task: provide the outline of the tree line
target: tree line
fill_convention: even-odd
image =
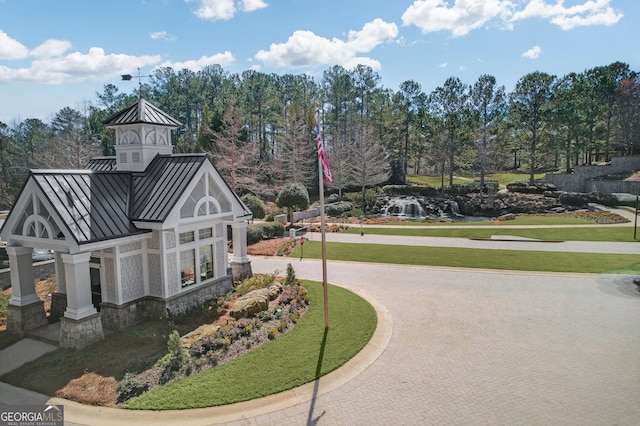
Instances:
[[[286,183],[297,182],[317,191],[316,118],[321,117],[321,132],[333,177],[330,187],[339,192],[349,189],[362,189],[383,183],[404,184],[407,174],[440,175],[443,187],[452,185],[454,174],[475,176],[482,182],[489,173],[512,169],[527,170],[532,181],[537,170],[570,170],[576,165],[610,161],[611,156],[640,154],[640,76],[626,63],[616,62],[559,77],[535,70],[519,79],[510,94],[490,75],[483,75],[470,85],[453,76],[427,94],[415,80],[404,81],[396,91],[381,86],[381,77],[371,67],[360,65],[350,70],[337,65],[325,70],[321,77],[267,74],[252,70],[235,75],[214,64],[199,71],[158,68],[130,94],[122,93],[116,85],[106,84],[93,102],[86,102],[79,108],[63,107],[48,123],[34,118],[0,125],[0,208],[9,209],[31,168],[81,168],[95,155],[114,155],[115,133],[102,124],[108,117],[143,97],[184,124],[174,134],[175,153],[210,152],[215,164],[234,190],[272,198]]]

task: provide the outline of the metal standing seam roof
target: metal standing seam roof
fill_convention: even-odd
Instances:
[[[141,98],[139,101],[118,112],[103,122],[105,126],[110,127],[133,124],[144,123],[177,128],[183,125],[180,122],[158,108]]]
[[[130,194],[131,173],[82,171],[66,171],[33,171],[32,175],[38,185],[49,200],[78,244],[98,241],[126,236],[147,231],[139,230],[134,226],[129,218],[128,213]]]
[[[95,157],[90,160],[83,168],[86,169],[96,171],[117,171],[117,166],[116,157]]]
[[[163,222],[175,206],[178,200],[183,194],[202,164],[208,158],[203,154],[188,154],[184,155],[157,156],[143,173],[133,175],[133,190],[135,197],[131,212],[131,219],[138,221]]]
[[[54,208],[66,227],[78,244],[100,241],[148,232],[135,226],[133,221],[156,222],[163,222],[175,207],[178,201],[191,183],[205,161],[212,161],[206,154],[182,154],[180,155],[157,155],[144,172],[115,171],[107,170],[111,160],[107,157],[99,157],[89,162],[86,170],[31,170],[31,176]],[[251,212],[233,191],[231,191],[238,203],[242,206],[246,217],[250,216]]]

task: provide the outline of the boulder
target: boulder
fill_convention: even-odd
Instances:
[[[283,287],[281,283],[277,282],[275,282],[275,283],[268,287],[269,297],[270,300],[275,300],[278,296],[283,291]]]
[[[246,318],[250,317],[260,312],[268,309],[270,298],[270,291],[267,287],[263,289],[253,290],[240,298],[235,302],[230,314],[234,319]]]

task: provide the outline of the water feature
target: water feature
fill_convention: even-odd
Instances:
[[[390,216],[403,218],[424,219],[426,216],[425,210],[418,200],[414,197],[395,197],[389,199],[386,205],[381,208],[381,216]]]
[[[431,199],[426,197],[404,196],[395,196],[393,197],[384,197],[383,202],[383,206],[380,210],[380,216],[385,217],[394,217],[411,220],[450,221],[462,222],[463,221],[486,221],[492,219],[487,217],[466,216],[460,213],[460,206],[457,201],[449,199]]]

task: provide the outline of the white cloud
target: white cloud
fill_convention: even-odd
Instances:
[[[213,65],[217,64],[223,66],[223,67],[231,64],[235,62],[235,58],[228,50],[223,53],[221,53],[210,56],[203,56],[199,59],[182,62],[166,62],[160,65],[162,67],[170,67],[177,71],[177,70],[188,69],[192,71],[198,71],[209,65]]]
[[[0,81],[23,81],[39,83],[56,84],[89,80],[98,81],[129,73],[132,69],[158,63],[162,59],[158,56],[145,55],[141,56],[134,56],[122,54],[106,54],[102,48],[93,47],[86,53],[75,52],[62,56],[42,56],[31,63],[30,67],[15,69],[0,66]],[[57,48],[65,47],[62,42]],[[41,46],[33,50],[38,50]]]
[[[510,16],[513,5],[509,0],[455,0],[453,7],[450,7],[448,2],[441,0],[416,0],[404,13],[401,18],[404,26],[415,25],[425,33],[440,31],[450,31],[454,37],[463,36],[487,23],[493,18]]]
[[[201,19],[213,21],[220,20],[228,20],[234,17],[238,8],[244,12],[252,12],[269,6],[264,0],[184,0],[185,2],[190,3],[195,2],[200,5],[194,10],[194,14]]]
[[[452,7],[449,0],[415,0],[413,4],[409,6],[402,16],[402,22],[404,26],[414,25],[419,28],[425,33],[440,31],[450,31],[454,37],[463,36],[474,30],[494,22],[507,29],[512,29],[514,23],[521,20],[536,18],[546,19],[564,30],[570,30],[580,26],[615,25],[624,15],[616,11],[610,6],[611,0],[587,0],[581,3],[570,6],[564,6],[564,0],[556,0],[549,3],[545,0],[529,0],[523,8],[517,11],[517,4],[522,2],[507,0],[454,0]]]
[[[245,12],[251,12],[264,8],[268,7],[268,4],[266,3],[262,0],[242,0],[241,3],[241,10]]]
[[[543,0],[531,0],[523,10],[516,13],[512,16],[511,21],[533,18],[544,18],[549,20],[564,30],[569,30],[581,26],[604,25],[614,25],[623,17],[623,13],[618,13],[610,6],[611,0],[589,0],[581,4],[565,7],[563,0],[559,0],[552,4],[548,4]]]
[[[196,1],[200,5],[194,12],[195,15],[201,19],[214,21],[217,20],[230,20],[235,14],[236,9],[234,4],[234,0],[184,0],[188,3]]]
[[[358,56],[359,53],[368,53],[381,44],[397,37],[398,31],[396,24],[386,22],[378,18],[364,25],[361,31],[349,31],[346,41],[335,38],[331,40],[317,35],[310,31],[295,31],[285,43],[271,44],[269,50],[261,50],[255,55],[256,59],[268,65],[280,67],[294,67],[332,65],[338,64],[350,69],[360,64],[370,66],[374,69],[380,69],[380,62],[368,57]]]
[[[62,40],[49,39],[42,44],[31,51],[29,55],[39,58],[49,58],[56,57],[62,55],[72,47],[71,42]]]
[[[18,41],[12,38],[7,34],[0,30],[0,59],[22,59],[28,56],[28,49]]]
[[[540,47],[536,45],[526,51],[522,54],[522,57],[530,59],[536,59],[541,55],[542,51]]]
[[[444,62],[444,63],[439,64],[438,67],[441,68],[447,68],[448,64],[449,63]]]
[[[158,32],[153,32],[149,34],[150,38],[154,40],[161,40],[172,41],[176,40],[176,37],[172,34],[169,33],[165,31],[156,31]]]

